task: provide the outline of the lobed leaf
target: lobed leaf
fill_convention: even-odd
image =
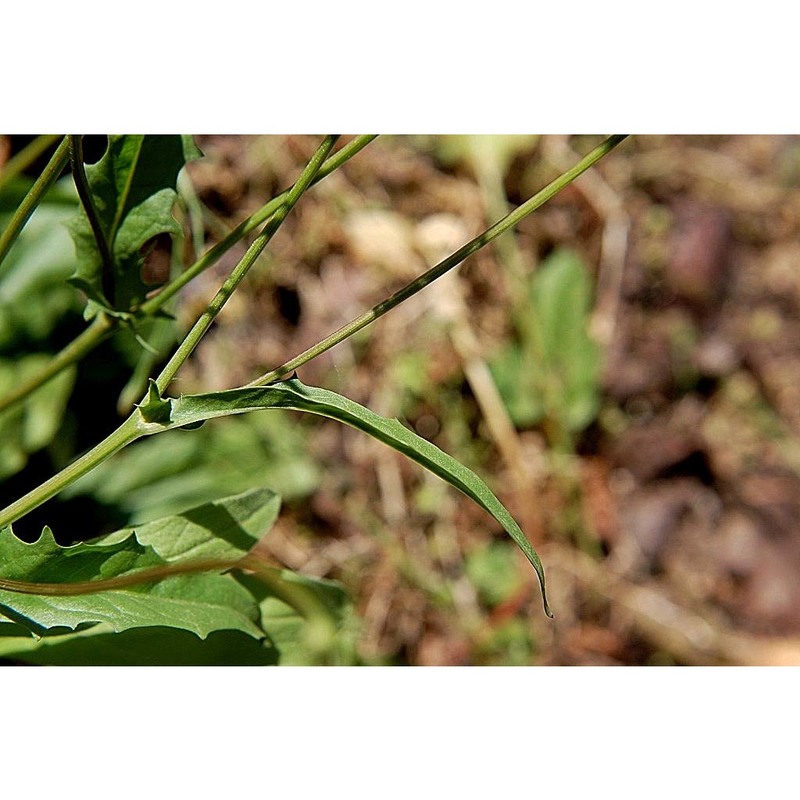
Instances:
[[[0,562],[3,578],[31,583],[71,583],[119,577],[168,562],[214,558],[234,560],[244,555],[276,520],[279,502],[277,496],[265,488],[204,505],[136,528],[123,529],[94,542],[62,548],[47,527],[38,541],[30,545],[15,537],[10,527],[0,531]],[[265,636],[258,624],[259,610],[253,595],[230,575],[200,573],[169,577],[151,584],[81,595],[39,595],[0,590],[0,614],[40,635],[51,628],[75,629],[90,624],[105,623],[114,632],[143,627],[171,627],[189,631],[202,638],[217,630],[239,631],[260,640]]]
[[[0,658],[34,664],[77,665],[262,665],[313,660],[315,647],[330,647],[347,602],[339,584],[282,572],[272,576],[197,574],[170,577],[150,585],[142,584],[128,590],[79,595],[32,595],[0,590]],[[0,532],[0,560],[2,577],[33,583],[76,583],[133,574],[142,569],[167,563],[214,559],[236,560],[246,554],[273,524],[279,509],[279,496],[263,488],[207,503],[176,515],[115,532],[89,544],[60,547],[47,527],[38,541],[30,545],[16,538],[9,527]]]

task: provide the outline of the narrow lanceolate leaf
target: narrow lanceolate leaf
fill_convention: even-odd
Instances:
[[[243,388],[220,392],[185,396],[171,401],[170,422],[162,425],[143,425],[149,433],[169,427],[180,427],[211,418],[269,408],[284,408],[307,412],[334,419],[361,430],[412,459],[470,497],[493,516],[523,551],[537,573],[541,586],[545,611],[552,617],[546,597],[544,571],[539,557],[514,519],[487,486],[476,474],[429,442],[412,432],[395,419],[387,419],[354,402],[331,391],[305,386],[297,378],[262,387]]]
[[[160,234],[176,235],[181,229],[171,213],[177,194],[175,190],[178,174],[186,161],[198,157],[200,153],[189,138],[176,135],[109,135],[108,149],[98,163],[86,167],[86,174],[95,210],[113,260],[113,265],[106,265],[86,214],[83,210],[71,221],[69,227],[75,244],[77,267],[70,281],[86,293],[90,300],[110,312],[126,312],[144,300],[145,295],[152,287],[142,281],[141,270],[148,243]]]

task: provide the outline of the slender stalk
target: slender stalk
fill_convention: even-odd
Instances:
[[[247,384],[246,387],[262,386],[279,380],[359,331],[399,304],[413,296],[490,242],[519,223],[522,219],[540,207],[592,166],[627,137],[623,135],[615,135],[607,139],[573,167],[553,181],[531,198],[457,251],[368,311],[357,317],[321,341],[285,363]]]
[[[284,201],[275,211],[260,234],[251,245],[206,309],[186,336],[156,380],[156,385],[161,393],[165,390],[179,369],[197,345],[235,289],[255,262],[298,200],[310,186],[314,177],[319,171],[326,157],[339,136],[328,136],[314,154],[295,184],[288,192]]]
[[[208,250],[205,254],[173,281],[161,289],[159,293],[139,307],[138,313],[149,316],[156,312],[188,283],[213,264],[242,238],[263,223],[285,203],[291,190],[289,189],[276,196],[250,217],[235,228],[221,241]],[[315,184],[332,173],[377,137],[374,135],[363,135],[357,137],[346,145],[338,152],[327,159],[314,178],[311,185]]]
[[[307,190],[338,137],[329,135],[317,150],[290,191],[284,204],[277,210],[213,299],[207,309],[190,331],[157,380],[158,390],[163,391],[209,327],[231,294],[303,193]],[[54,496],[109,457],[137,439],[154,431],[141,422],[139,415],[135,411],[113,432],[100,443],[57,474],[0,512],[0,528],[13,522]]]
[[[0,412],[25,398],[67,367],[80,361],[86,354],[90,352],[111,333],[116,322],[104,314],[99,314],[89,326],[62,350],[52,358],[42,370],[16,386],[7,394],[0,399]]]
[[[17,209],[8,225],[0,234],[0,265],[4,259],[33,212],[39,204],[48,190],[59,176],[67,162],[69,146],[67,137],[65,137],[53,155],[50,161],[42,173],[37,179]]]
[[[58,473],[0,512],[0,529],[15,521],[57,494],[70,484],[112,455],[138,438],[144,435],[144,431],[138,427],[136,415],[131,415],[113,432],[100,443]]]
[[[22,400],[65,368],[78,361],[94,349],[117,328],[120,322],[118,318],[99,314],[88,328],[56,355],[40,374],[35,375],[0,399],[0,412]],[[151,316],[161,309],[187,283],[213,264],[239,241],[271,216],[288,197],[288,189],[268,202],[246,220],[241,223],[222,240],[208,251],[156,296],[142,305],[138,310],[138,315]],[[377,137],[373,135],[363,135],[356,138],[326,160],[312,181],[313,186],[332,173]]]
[[[91,190],[85,173],[83,152],[82,135],[69,135],[69,142],[71,167],[78,195],[85,212],[99,251],[103,266],[103,289],[107,299],[113,303],[113,285],[111,279],[114,272],[114,262],[108,239],[103,229],[92,199]]]
[[[0,171],[0,189],[31,166],[46,150],[60,139],[61,135],[43,135],[37,137],[5,164]]]

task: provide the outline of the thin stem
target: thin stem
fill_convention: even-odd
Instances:
[[[215,245],[171,283],[161,289],[156,296],[142,304],[138,310],[139,314],[152,315],[194,278],[214,263],[242,238],[264,222],[284,204],[291,190],[289,189],[276,196],[250,217],[235,228],[221,241]],[[346,145],[338,152],[327,159],[311,183],[312,186],[329,175],[364,148],[368,144],[375,139],[377,135],[363,135],[357,137]]]
[[[0,170],[0,189],[23,172],[35,162],[46,150],[60,139],[61,135],[43,135],[37,137],[6,163]]]
[[[37,179],[17,209],[8,225],[0,234],[0,265],[4,259],[30,217],[43,198],[47,191],[59,176],[67,163],[69,146],[67,137],[65,137],[53,155],[50,161],[42,173]]]
[[[319,171],[327,155],[339,136],[328,136],[316,151],[296,182],[287,194],[284,202],[277,209],[271,217],[261,233],[253,242],[211,302],[184,339],[177,350],[156,380],[159,391],[163,392],[209,328],[228,299],[272,238],[290,211],[305,191],[309,188],[314,177]]]
[[[0,529],[12,523],[60,492],[70,484],[90,471],[103,461],[144,434],[143,430],[137,425],[136,415],[131,415],[113,432],[96,446],[52,477],[0,512]]]
[[[111,333],[116,322],[101,312],[94,320],[92,324],[50,360],[42,370],[19,384],[7,394],[0,399],[0,412],[23,399],[36,390],[64,369],[81,360],[86,354],[90,352]]]
[[[100,254],[103,266],[103,287],[108,301],[113,303],[114,299],[108,294],[112,289],[111,280],[114,270],[114,264],[109,242],[103,228],[92,200],[91,191],[85,171],[84,164],[82,135],[69,135],[70,159],[73,176],[78,194],[86,215]]]
[[[417,293],[493,240],[516,225],[525,217],[540,207],[592,166],[627,137],[623,135],[615,135],[608,138],[573,167],[553,181],[531,198],[457,251],[374,307],[351,321],[321,341],[287,362],[247,384],[246,387],[267,385],[290,374],[304,364],[320,355],[359,331],[401,303]]]
[[[65,368],[78,361],[93,350],[119,326],[121,320],[100,313],[91,325],[54,357],[42,371],[0,399],[0,412],[22,400]],[[213,264],[242,238],[271,216],[287,198],[289,189],[271,200],[232,231],[223,240],[213,247],[156,296],[138,309],[138,315],[151,316],[158,311],[187,283]],[[355,155],[374,139],[376,135],[366,135],[358,137],[328,158],[315,176],[311,185],[318,183]]]
[[[188,334],[157,380],[158,389],[163,391],[179,368],[192,351],[215,318],[228,298],[304,192],[308,189],[338,137],[329,135],[320,146],[289,193],[285,202],[275,213],[216,295],[207,309]],[[57,474],[0,512],[0,528],[12,523],[49,499],[115,453],[142,436],[155,432],[142,423],[138,414],[134,412],[113,432],[100,443]]]

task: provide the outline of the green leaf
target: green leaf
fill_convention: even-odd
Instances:
[[[89,595],[27,595],[0,590],[0,657],[34,664],[125,665],[249,665],[314,662],[317,652],[336,647],[334,637],[348,603],[345,593],[337,583],[282,572],[263,576],[194,574],[168,578],[153,585],[143,584],[127,591],[105,591]],[[265,488],[201,505],[182,514],[117,531],[89,544],[60,548],[48,528],[33,546],[16,539],[9,528],[0,532],[0,562],[4,578],[42,583],[89,581],[136,573],[140,569],[170,562],[216,559],[236,560],[247,553],[276,520],[280,498]]]
[[[468,554],[464,568],[467,575],[477,590],[482,601],[490,607],[494,607],[508,598],[521,586],[522,582],[513,550],[506,542],[496,541]]]
[[[14,474],[24,467],[29,455],[48,445],[58,433],[75,379],[76,369],[72,367],[64,370],[28,396],[25,401],[8,408],[0,413],[0,478]],[[50,356],[43,354],[29,354],[13,360],[0,360],[0,396],[4,395],[30,376],[36,374],[48,363]]]
[[[149,379],[148,394],[145,402],[138,406],[142,417],[148,422],[163,422],[169,420],[170,408],[170,403],[162,399],[158,390],[156,383],[153,379]]]
[[[9,527],[0,532],[0,561],[3,578],[35,583],[69,583],[97,580],[131,574],[144,568],[175,561],[201,558],[237,558],[244,554],[272,524],[277,513],[277,497],[266,489],[213,503],[143,525],[137,530],[123,529],[92,543],[61,547],[47,528],[37,542],[28,545],[15,537]],[[196,574],[169,577],[158,582],[125,589],[81,595],[36,595],[0,590],[0,613],[38,634],[55,627],[74,629],[88,624],[107,623],[116,632],[142,627],[176,627],[203,637],[216,630],[237,630],[259,639],[265,635],[257,625],[258,611],[254,597],[230,575]]]
[[[137,441],[87,474],[64,492],[64,497],[90,495],[106,505],[114,505],[132,521],[154,518],[175,513],[223,495],[233,495],[255,487],[268,486],[286,499],[305,497],[317,486],[320,478],[320,468],[309,454],[304,433],[299,424],[284,416],[263,414],[230,418],[205,425],[202,429],[190,432],[179,431],[169,436],[154,436]]]
[[[250,576],[240,574],[239,579],[251,592],[259,604],[261,624],[280,653],[279,661],[283,665],[306,665],[329,662],[336,650],[348,647],[347,636],[342,627],[353,608],[342,585],[332,581],[306,576],[283,569],[270,586]],[[305,615],[301,614],[298,608],[304,608]]]
[[[109,311],[126,312],[142,301],[151,288],[142,281],[143,246],[160,233],[177,235],[181,229],[171,213],[177,194],[175,189],[178,175],[186,161],[201,154],[187,138],[176,135],[122,135],[110,137],[107,151],[98,163],[86,167],[86,173],[98,219],[110,249],[114,263],[111,272],[104,268],[101,254],[87,217],[82,209],[69,225],[74,242],[78,265],[70,280],[95,303]]]
[[[513,421],[520,426],[534,424],[545,418],[550,421],[549,431],[557,431],[560,440],[552,443],[570,448],[573,434],[583,430],[596,416],[600,401],[599,382],[599,350],[586,331],[594,292],[590,276],[577,253],[560,247],[552,253],[532,276],[529,288],[528,302],[516,320],[520,341],[511,343],[491,361],[492,372]]]
[[[78,316],[81,306],[79,294],[65,282],[75,266],[74,251],[64,223],[74,215],[77,202],[74,187],[61,181],[53,187],[33,214],[4,260],[0,274],[0,349],[18,348],[21,340],[26,339],[46,343],[56,325],[72,311]],[[0,229],[9,221],[10,215],[0,214]]]
[[[337,420],[363,431],[412,459],[470,497],[493,516],[517,544],[535,569],[540,581],[545,609],[550,614],[546,597],[544,572],[539,557],[513,518],[482,480],[470,470],[432,444],[406,428],[397,420],[388,420],[360,405],[331,391],[305,386],[297,378],[262,387],[244,388],[206,394],[185,396],[171,401],[171,422],[165,426],[150,425],[150,433],[168,427],[179,427],[206,419],[268,408],[286,408],[315,414]]]
[[[156,583],[123,590],[114,590],[82,595],[34,595],[0,590],[0,609],[6,616],[39,635],[52,628],[76,629],[85,625],[104,622],[117,632],[139,627],[166,626],[187,630],[202,638],[215,630],[239,630],[260,640],[264,635],[256,623],[257,612],[252,596],[229,575],[196,574],[170,577]],[[163,563],[150,548],[143,547],[133,536],[118,545],[102,546],[82,544],[67,548],[59,547],[47,528],[35,544],[22,543],[7,529],[0,533],[0,561],[3,565],[3,577],[37,583],[63,583],[114,577]]]
[[[197,559],[235,559],[244,556],[274,524],[280,508],[280,497],[269,489],[260,488],[234,496],[209,502],[184,512],[131,528],[122,529],[99,539],[100,543],[115,544],[123,541],[133,534],[141,544],[151,547],[163,560],[170,561]]]
[[[105,623],[88,629],[62,635],[46,635],[41,639],[19,636],[0,637],[0,658],[39,665],[72,666],[250,666],[273,665],[278,662],[278,651],[270,641],[260,642],[247,634],[237,631],[213,631],[203,640],[189,632],[166,627],[138,628],[116,633]]]

